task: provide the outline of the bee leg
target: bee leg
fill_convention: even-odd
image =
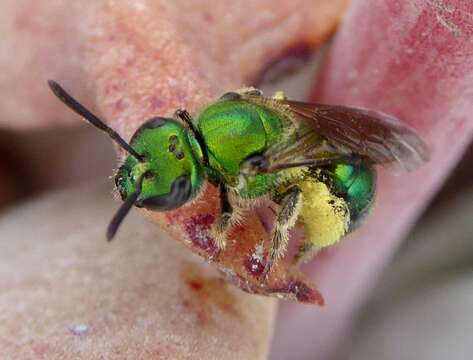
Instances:
[[[184,121],[189,128],[194,132],[196,132],[195,126],[194,126],[192,117],[186,109],[180,108],[175,111],[174,116],[176,119]]]
[[[248,87],[250,88],[243,89],[241,90],[242,94],[246,95],[255,96],[263,96],[263,91],[252,87]]]
[[[299,215],[302,202],[302,191],[297,185],[293,185],[277,199],[274,200],[282,205],[279,212],[277,215],[272,234],[270,252],[269,257],[266,263],[265,268],[262,274],[263,280],[268,275],[274,262],[281,258],[285,255],[289,238],[289,231],[295,224]]]
[[[205,165],[208,165],[209,161],[208,156],[208,154],[206,150],[205,143],[204,139],[202,135],[194,125],[192,117],[186,109],[181,108],[177,110],[176,110],[174,114],[175,119],[180,120],[182,120],[193,134],[203,150],[203,161]]]
[[[226,186],[223,184],[219,184],[220,197],[221,213],[219,219],[213,224],[212,231],[213,235],[217,249],[215,254],[211,259],[217,259],[222,250],[226,248],[227,233],[230,228],[234,222],[235,218],[233,215],[233,208],[228,198],[228,192]]]

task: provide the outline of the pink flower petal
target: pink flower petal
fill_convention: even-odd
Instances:
[[[472,108],[473,104],[473,3],[464,1],[402,1],[390,0],[381,2],[372,0],[354,2],[330,53],[321,81],[318,85],[314,99],[319,102],[357,105],[372,108],[396,115],[404,122],[417,130],[431,147],[432,161],[416,172],[396,177],[380,172],[377,204],[373,214],[365,226],[340,245],[322,254],[310,264],[309,270],[326,299],[327,306],[321,310],[289,303],[282,304],[278,327],[274,338],[273,359],[292,358],[297,350],[297,358],[325,359],[349,325],[354,312],[369,292],[370,288],[406,233],[459,159],[473,134]]]

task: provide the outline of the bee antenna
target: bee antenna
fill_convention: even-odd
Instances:
[[[137,186],[135,190],[124,202],[117,211],[110,222],[107,229],[106,236],[107,240],[111,241],[115,235],[119,227],[126,216],[129,212],[136,201],[141,192],[143,180],[146,175],[146,172],[139,177],[137,182]]]
[[[60,100],[71,109],[81,116],[90,123],[99,129],[105,132],[122,148],[139,161],[143,161],[143,157],[135,150],[114,130],[105,124],[106,123],[92,113],[76,100],[69,94],[56,82],[52,80],[48,81],[49,86],[58,99]]]

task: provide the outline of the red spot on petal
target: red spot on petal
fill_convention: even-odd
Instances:
[[[120,112],[125,110],[130,105],[122,98],[118,100],[117,100],[114,105],[116,111]]]
[[[192,243],[196,246],[210,254],[215,254],[216,248],[214,241],[211,236],[211,226],[213,223],[214,219],[213,215],[209,214],[202,214],[192,218],[189,222],[185,224],[185,230],[191,239]]]
[[[203,286],[202,282],[197,281],[193,280],[192,281],[188,281],[188,284],[191,289],[197,291],[201,290]]]
[[[309,303],[314,304],[324,305],[324,300],[321,294],[316,290],[311,288],[306,284],[296,280],[291,282],[286,290],[286,292],[294,294],[297,300],[304,303]]]
[[[161,108],[164,104],[163,100],[161,99],[157,96],[151,96],[149,101],[150,101],[151,106],[152,110],[157,110]]]
[[[252,275],[256,277],[258,277],[263,273],[265,266],[265,262],[262,256],[258,256],[258,255],[254,253],[250,255],[249,255],[245,258],[244,265],[247,271]]]
[[[211,14],[207,13],[203,13],[202,16],[203,20],[208,23],[213,23],[215,19],[214,18]]]

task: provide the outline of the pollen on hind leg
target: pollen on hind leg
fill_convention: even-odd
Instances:
[[[338,197],[330,191],[329,187],[316,176],[300,169],[287,172],[286,177],[289,183],[296,183],[302,191],[303,197],[298,221],[304,229],[305,235],[301,241],[301,256],[308,258],[310,252],[335,244],[348,232],[350,223],[350,215],[347,204],[343,198]]]
[[[301,217],[308,234],[307,240],[317,248],[323,248],[334,244],[340,240],[347,232],[349,228],[350,217],[348,208],[345,201],[331,193],[326,184],[315,181],[305,181],[300,184],[305,196],[305,200],[302,205],[301,213]]]
[[[273,232],[272,239],[273,243],[276,244],[280,244],[280,245],[276,247],[274,255],[275,260],[278,260],[284,257],[286,253],[287,249],[287,245],[289,240],[289,235],[287,229],[277,229]]]

